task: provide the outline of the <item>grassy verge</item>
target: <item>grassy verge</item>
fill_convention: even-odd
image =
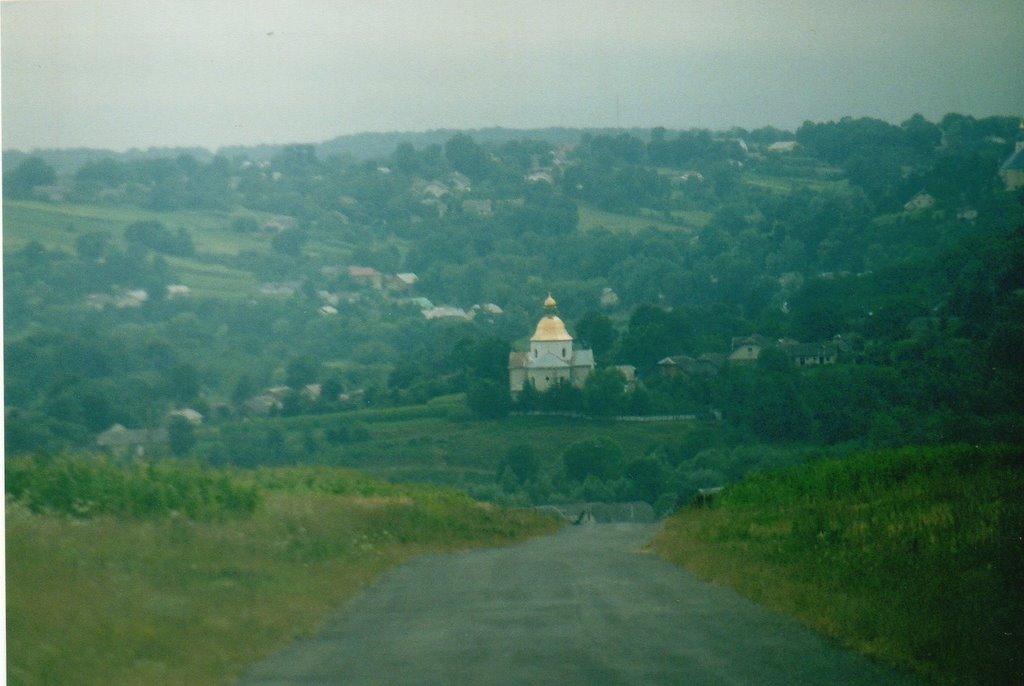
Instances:
[[[1020,647],[1024,631],[1024,550],[1021,543],[1024,520],[1024,463],[1019,449],[950,447],[872,453],[760,474],[727,488],[711,508],[686,508],[671,519],[652,545],[657,552],[711,582],[732,586],[749,597],[786,613],[858,650],[910,668],[936,683],[1019,684],[1024,678]]]
[[[427,487],[383,485],[352,472],[330,468],[296,468],[235,472],[190,466],[126,467],[128,476],[117,476],[119,467],[105,462],[94,468],[80,459],[37,465],[22,461],[15,475],[20,491],[7,497],[8,676],[14,684],[73,683],[77,684],[227,683],[247,666],[297,636],[314,631],[327,614],[386,569],[420,553],[506,543],[555,528],[554,522],[532,513],[481,506],[460,493]]]

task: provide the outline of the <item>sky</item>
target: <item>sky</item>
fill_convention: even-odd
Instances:
[[[804,121],[868,115],[898,122],[918,112],[935,121],[949,110],[977,116],[1024,114],[1024,0],[826,0],[775,2],[760,0],[675,1],[547,0],[422,0],[418,2],[285,0],[39,1],[0,3],[0,96],[3,148],[95,147],[119,150],[157,146],[217,146],[322,141],[345,133],[491,127],[755,127],[770,125],[792,129]]]

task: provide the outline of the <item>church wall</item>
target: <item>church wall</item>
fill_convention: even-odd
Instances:
[[[570,381],[570,371],[567,367],[566,369],[542,369],[528,370],[529,377],[533,382],[537,390],[542,392],[554,385],[560,380]]]
[[[557,342],[555,341],[533,341],[531,344],[531,357],[536,358],[542,356],[547,353],[550,353],[561,359],[566,360],[570,359],[572,355],[572,341]]]
[[[572,368],[572,374],[573,378],[572,381],[575,386],[582,388],[586,380],[594,369],[589,366],[577,366]]]
[[[510,388],[511,392],[516,393],[520,392],[522,389],[527,377],[527,373],[525,368],[512,368],[510,371]]]

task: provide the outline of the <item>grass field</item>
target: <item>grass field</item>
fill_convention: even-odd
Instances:
[[[949,447],[878,452],[758,474],[726,489],[711,508],[686,508],[670,519],[652,546],[658,553],[715,583],[731,586],[755,600],[786,613],[860,651],[910,668],[935,683],[1007,684],[1024,682],[1024,659],[1020,650],[1024,627],[1024,552],[1020,537],[1024,527],[1024,471],[1020,449]]]
[[[259,503],[253,514],[227,509],[222,515],[195,518],[170,508],[114,508],[90,517],[88,510],[69,515],[48,509],[45,493],[88,493],[65,475],[95,472],[84,466],[39,477],[35,489],[8,496],[6,525],[8,678],[11,684],[227,684],[249,665],[296,637],[314,631],[328,613],[387,568],[420,553],[506,543],[554,529],[554,522],[533,513],[482,506],[457,493],[428,487],[382,485],[352,472],[336,469],[268,469],[244,473],[209,470],[213,482],[226,479],[259,493]],[[150,501],[152,492],[165,492],[169,483],[181,483],[170,466],[145,482],[145,469],[133,476],[128,503]],[[183,481],[193,489],[205,480],[194,475]],[[194,498],[178,488],[179,496],[189,503]],[[110,480],[109,467],[99,475]]]
[[[230,229],[231,214],[222,212],[178,211],[170,212],[153,212],[133,207],[60,204],[18,200],[5,200],[3,211],[3,251],[17,250],[31,241],[37,241],[48,248],[72,252],[78,235],[93,231],[105,231],[115,243],[123,244],[123,229],[133,222],[145,220],[161,221],[172,230],[187,228],[198,253],[214,257],[233,256],[244,250],[265,251],[269,250],[269,238],[238,234]],[[168,257],[167,261],[180,277],[180,281],[201,296],[224,298],[249,297],[255,292],[256,282],[250,273],[222,265],[188,257]],[[330,241],[320,237],[308,243],[304,251],[310,258],[341,261],[347,260],[351,254],[351,247],[339,241]]]
[[[605,229],[614,233],[633,233],[652,228],[667,232],[687,232],[691,230],[689,227],[671,223],[657,218],[626,215],[604,211],[592,206],[581,203],[579,207],[579,230],[584,232],[596,229]],[[695,220],[699,215],[691,215]]]
[[[804,188],[819,192],[825,190],[840,190],[849,189],[848,181],[844,179],[836,180],[798,177],[788,177],[770,176],[749,172],[745,172],[742,176],[743,183],[752,186],[765,189],[777,193],[788,194],[798,189]]]

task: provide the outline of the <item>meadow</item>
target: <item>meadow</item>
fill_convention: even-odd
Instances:
[[[384,570],[418,554],[511,542],[556,528],[555,522],[534,513],[482,506],[460,493],[433,487],[384,484],[350,471],[333,468],[286,468],[237,471],[174,463],[120,463],[86,457],[20,460],[9,465],[6,527],[8,676],[11,684],[198,684],[229,683],[250,664],[298,636],[313,632],[328,614]]]
[[[653,550],[709,581],[733,587],[750,598],[785,613],[859,651],[908,668],[934,683],[1001,684],[1020,683],[1024,677],[1019,638],[1024,634],[1024,556],[1020,536],[1024,526],[1024,464],[1020,448],[951,446],[940,448],[914,448],[866,453],[842,460],[825,460],[787,469],[763,472],[726,488],[710,507],[687,507],[671,518],[652,544]]]

